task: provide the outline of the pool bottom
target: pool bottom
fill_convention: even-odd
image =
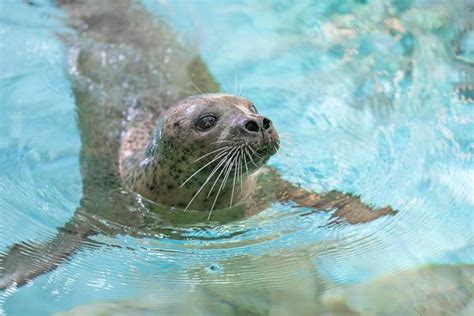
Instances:
[[[298,273],[274,276],[271,280],[285,281],[284,284],[268,283],[266,287],[258,288],[248,283],[243,284],[236,279],[234,285],[230,279],[224,284],[212,279],[212,275],[201,276],[199,282],[177,293],[172,297],[160,295],[160,291],[167,293],[166,284],[153,289],[134,299],[99,302],[75,307],[70,310],[56,313],[57,316],[92,315],[222,315],[317,315],[321,314],[336,315],[441,315],[449,314],[468,315],[474,314],[474,265],[444,265],[425,267],[393,273],[361,284],[349,286],[332,286],[328,289],[318,287],[318,281],[314,279],[308,265],[300,265]],[[266,265],[261,267],[260,274],[264,279],[270,268]]]

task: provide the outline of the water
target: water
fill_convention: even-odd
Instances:
[[[414,314],[415,304],[441,305],[448,312],[473,309],[474,217],[473,119],[474,45],[473,5],[468,1],[280,1],[172,2],[145,0],[144,5],[154,15],[162,17],[178,32],[181,43],[196,47],[225,92],[240,93],[253,101],[264,114],[270,117],[288,142],[270,163],[288,179],[317,192],[334,189],[359,194],[366,203],[377,206],[390,205],[400,213],[367,224],[328,226],[331,214],[319,213],[301,217],[309,210],[278,204],[253,217],[224,225],[176,227],[176,235],[136,238],[124,235],[94,237],[105,244],[122,246],[80,250],[69,262],[20,289],[0,293],[0,312],[9,315],[45,315],[74,308],[79,312],[120,311],[125,314],[162,313],[233,313],[282,314],[295,310],[313,314],[323,311],[371,313],[405,313],[383,309],[398,302]],[[80,143],[75,120],[74,100],[65,70],[66,50],[56,34],[65,30],[63,13],[46,0],[33,6],[19,1],[2,1],[0,11],[0,253],[15,242],[46,240],[71,217],[81,197],[82,186],[78,158]],[[396,287],[397,279],[402,284],[394,297],[383,292]],[[379,284],[383,290],[369,292]],[[403,284],[414,289],[409,294]]]

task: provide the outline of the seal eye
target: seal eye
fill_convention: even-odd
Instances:
[[[250,111],[257,114],[258,112],[256,108],[252,103],[249,107]]]
[[[212,114],[207,114],[198,119],[196,125],[202,132],[211,128],[216,124],[217,120],[216,116]]]

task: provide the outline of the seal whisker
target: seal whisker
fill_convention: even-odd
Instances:
[[[240,89],[238,94],[237,95],[241,97],[243,92],[243,85],[241,82],[240,87]]]
[[[238,79],[237,76],[237,72],[234,67],[234,93],[232,94],[236,95],[237,91],[237,83]]]
[[[248,166],[246,157],[246,153],[242,152],[245,154],[243,155],[244,161],[246,172],[247,178],[249,175],[248,170]],[[243,152],[244,150],[246,148],[243,148]]]
[[[204,94],[200,88],[191,80],[190,81],[191,83],[196,90],[202,94]]]
[[[282,152],[278,152],[278,149],[276,145],[273,145],[275,152],[277,152],[278,157],[283,159],[284,163],[288,168],[292,170],[293,168],[290,159]]]
[[[251,155],[248,151],[247,149],[248,147],[247,145],[246,149],[245,149],[248,156],[251,161],[255,166],[256,167],[258,168],[258,166],[254,161]]]
[[[183,187],[187,182],[201,171],[214,162],[221,157],[226,154],[226,152],[222,152],[218,154],[217,157],[216,157],[209,162],[207,163],[195,172],[184,181],[180,186],[181,187]]]
[[[219,152],[228,148],[230,148],[230,146],[226,146],[219,148],[203,155],[195,160],[193,161],[196,162],[208,156],[213,154],[214,153]]]
[[[230,207],[232,207],[234,194],[236,179],[236,177],[238,181],[238,164],[239,163],[235,164],[234,173],[232,190],[230,203]],[[240,158],[240,150],[242,145],[238,147],[237,154],[235,157],[234,162],[238,162],[238,161]],[[242,182],[240,179],[240,183],[242,184]],[[234,163],[233,164],[234,166]]]
[[[216,184],[219,180],[222,175],[224,175],[224,177],[223,181],[220,186],[212,205],[210,210],[210,214],[208,216],[208,220],[209,220],[215,205],[220,193],[220,191],[222,188],[222,184],[226,182],[224,182],[225,178],[225,175],[230,165],[228,164],[230,161],[231,160],[227,160],[227,162],[225,166],[224,166],[219,174],[215,180],[207,196],[208,199],[210,195],[214,188]]]
[[[281,139],[278,141],[277,142],[279,145],[283,143],[286,144],[288,144],[296,146],[300,146],[302,144],[291,140],[283,139]]]
[[[297,141],[296,142],[293,138],[292,139],[293,135],[287,134],[279,134],[279,142],[291,143],[295,145],[301,145],[301,143]]]
[[[213,203],[208,216],[208,220],[209,220],[212,214],[212,212],[214,208],[221,191],[224,186],[227,182],[228,177],[232,168],[234,161],[234,159],[230,160],[231,164],[227,167],[224,178],[220,186]]]
[[[240,191],[242,195],[243,189],[243,174],[242,169],[243,151],[242,149],[243,145],[241,145],[239,149],[239,155],[238,168],[239,172],[238,176],[240,176]]]
[[[223,158],[224,161],[222,166],[220,167],[222,168],[221,170],[214,181],[206,197],[206,199],[208,199],[212,193],[213,190],[215,186],[219,180],[222,175],[225,174],[225,170],[226,171],[228,166],[235,151],[235,148],[233,148],[232,151],[227,154],[225,158]]]
[[[187,205],[184,210],[185,213],[189,207],[202,190],[204,187],[209,181],[215,173],[216,173],[220,166],[224,164],[226,160],[225,161],[225,157],[221,159],[218,164],[209,175],[205,181],[194,195]]]
[[[278,151],[277,154],[278,156],[287,158],[289,157],[293,157],[295,154],[296,153],[301,157],[299,158],[304,158],[304,155],[301,154],[302,150],[298,150],[298,148],[294,147],[293,148],[288,146],[289,145],[286,145],[280,148],[283,150]],[[281,144],[277,142],[278,146],[279,145]]]
[[[226,163],[226,164],[222,166],[222,168],[221,170],[214,181],[206,197],[207,200],[211,195],[214,189],[214,188],[218,182],[221,177],[221,176],[225,175],[226,169],[227,171],[228,165],[227,166],[228,159]]]
[[[236,168],[234,168],[234,171],[233,182],[231,196],[230,203],[229,207],[231,208],[233,203],[234,194],[236,179]],[[235,163],[231,164],[234,165],[234,164]]]
[[[293,163],[290,158],[295,156],[294,155],[296,154],[289,154],[284,151],[278,151],[276,155],[277,159],[281,159],[281,161],[285,168],[289,170],[291,175],[292,175],[299,178],[298,173],[295,169],[294,165],[294,161]],[[299,159],[304,159],[304,156],[301,155],[301,152],[298,152],[298,154],[301,158]],[[275,150],[277,150],[276,146],[274,144]]]
[[[254,148],[250,145],[248,147],[252,152],[255,156],[260,157],[262,156],[256,152]]]
[[[233,158],[234,154],[236,154],[236,150],[239,148],[233,148],[232,151],[232,156],[228,157],[231,153],[230,152],[228,156],[226,156],[227,160],[224,168],[223,168],[214,182],[211,188],[208,193],[207,198],[209,198],[212,193],[213,190],[218,181],[218,180],[222,174],[225,174],[225,170],[226,172],[228,166]]]

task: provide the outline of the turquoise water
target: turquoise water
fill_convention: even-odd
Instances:
[[[82,250],[67,263],[22,288],[0,293],[0,312],[9,315],[46,315],[83,305],[107,302],[126,302],[135,313],[139,308],[176,313],[176,306],[192,305],[201,310],[228,310],[244,307],[263,313],[294,304],[312,311],[319,297],[337,288],[370,282],[386,276],[430,265],[474,264],[474,124],[474,27],[471,20],[473,7],[468,1],[238,1],[204,1],[194,2],[145,0],[144,4],[151,13],[166,20],[176,30],[183,45],[195,46],[224,91],[241,94],[254,102],[262,113],[272,118],[277,128],[287,141],[279,154],[270,161],[286,178],[307,188],[319,191],[339,190],[359,194],[365,202],[377,206],[390,205],[400,211],[397,215],[361,225],[328,227],[330,214],[318,213],[301,217],[307,210],[277,204],[254,217],[230,224],[211,227],[190,227],[179,232],[188,238],[178,240],[168,236],[146,239],[123,236],[95,238],[106,244],[124,246]],[[82,186],[78,158],[80,143],[75,120],[74,101],[65,68],[66,50],[56,33],[65,29],[63,14],[48,1],[33,6],[17,1],[1,1],[0,10],[0,253],[15,242],[46,240],[71,217],[81,197]],[[212,305],[225,302],[225,309]]]

